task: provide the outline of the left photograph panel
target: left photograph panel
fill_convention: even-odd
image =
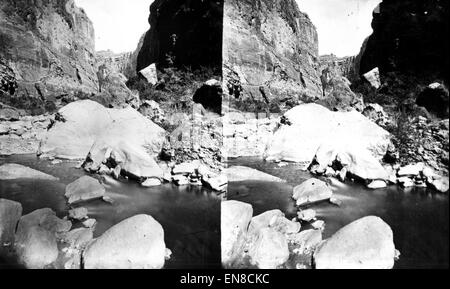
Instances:
[[[208,269],[221,267],[220,205],[227,186],[227,179],[223,174],[222,146],[222,54],[223,0],[199,1],[177,0],[41,0],[0,0],[0,269]]]

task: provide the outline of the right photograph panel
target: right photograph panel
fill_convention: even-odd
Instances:
[[[449,171],[449,95],[447,2],[432,0],[421,1],[357,0],[330,1],[320,0],[225,0],[223,28],[223,152],[228,180],[228,191],[221,205],[221,244],[222,266],[227,269],[351,269],[449,268]]]

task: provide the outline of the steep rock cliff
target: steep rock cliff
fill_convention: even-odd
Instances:
[[[301,101],[318,99],[322,97],[320,78],[317,70],[318,66],[318,37],[316,29],[306,14],[301,13],[295,0],[226,0],[224,6],[224,23],[223,50],[224,76],[230,96],[230,107],[246,111],[277,111],[287,106],[292,106]]]
[[[92,23],[82,9],[76,7],[73,0],[13,0],[1,0],[0,5],[0,58],[3,64],[12,70],[18,88],[2,93],[0,101],[22,108],[30,110],[37,113],[48,110],[54,110],[63,99],[80,92],[87,93],[95,92],[98,88],[95,63],[94,31]]]
[[[223,7],[223,0],[196,1],[184,0],[155,0],[150,7],[150,13],[149,20],[150,28],[145,37],[137,59],[137,72],[155,62],[159,69],[164,67],[173,66],[181,68],[186,67],[196,69],[202,66],[221,70]]]
[[[133,65],[133,52],[115,53],[109,50],[104,51],[100,51],[96,52],[96,64],[107,64],[110,68],[119,73],[123,74],[125,77],[129,78],[134,76],[136,68]]]
[[[361,96],[353,92],[350,87],[351,83],[350,79],[354,79],[354,72],[355,74],[354,63],[355,57],[338,58],[333,55],[320,56],[320,64],[319,71],[321,75],[321,81],[323,93],[323,99],[317,101],[332,110],[343,111],[347,111],[355,109],[362,112],[364,104]]]
[[[390,72],[394,72],[413,75],[423,79],[428,82],[438,78],[443,79],[448,82],[449,78],[449,36],[449,1],[443,0],[383,0],[378,7],[374,10],[372,23],[373,33],[369,38],[362,52],[360,66],[360,74],[365,73],[378,66],[382,77]]]

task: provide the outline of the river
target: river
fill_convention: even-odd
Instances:
[[[375,190],[369,190],[361,184],[348,182],[342,183],[333,179],[332,188],[335,196],[343,202],[340,207],[327,203],[321,203],[310,207],[317,211],[318,219],[324,220],[326,224],[323,237],[328,238],[344,226],[362,217],[373,215],[380,217],[391,226],[394,234],[394,242],[397,248],[401,253],[400,260],[396,262],[395,268],[448,268],[449,264],[449,197],[445,194],[439,194],[425,188],[417,188],[405,190],[397,186],[391,186],[385,189]],[[302,171],[294,164],[289,164],[282,166],[255,158],[241,158],[229,160],[228,166],[237,165],[248,166],[287,180],[287,183],[280,183],[252,181],[229,183],[227,199],[240,201],[253,204],[254,216],[273,209],[280,209],[290,219],[296,216],[297,209],[291,197],[293,187],[314,176]],[[301,230],[309,228],[305,225]]]
[[[98,237],[109,228],[125,219],[138,214],[148,214],[155,218],[164,228],[166,246],[173,252],[170,260],[166,262],[165,268],[189,269],[202,268],[219,268],[221,263],[220,252],[220,203],[223,196],[202,187],[192,186],[179,187],[169,184],[151,188],[144,188],[133,182],[121,182],[108,178],[104,184],[106,188],[106,195],[114,199],[114,204],[110,204],[103,201],[93,201],[82,204],[89,212],[89,217],[97,219],[97,225],[93,237]],[[37,209],[50,208],[54,210],[60,218],[68,215],[67,201],[64,195],[66,185],[86,174],[84,170],[76,168],[77,163],[65,162],[58,164],[52,164],[48,161],[39,159],[33,155],[19,155],[8,157],[0,158],[0,165],[6,163],[15,163],[27,166],[59,178],[59,181],[20,180],[6,181],[0,181],[0,198],[16,201],[23,205],[23,214],[27,214]],[[17,265],[7,261],[0,261],[0,267],[13,267]]]

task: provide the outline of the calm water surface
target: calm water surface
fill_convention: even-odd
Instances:
[[[113,205],[100,201],[87,202],[82,205],[88,209],[90,218],[98,219],[94,237],[99,236],[112,226],[127,218],[140,214],[148,214],[155,218],[164,228],[166,245],[172,252],[172,257],[166,264],[166,268],[199,268],[220,267],[220,208],[221,196],[204,188],[195,186],[177,187],[169,184],[152,188],[144,188],[135,183],[129,182],[119,182],[108,178],[104,184],[108,195],[115,201]],[[39,170],[59,178],[59,181],[17,180],[11,181],[0,181],[0,198],[10,199],[21,203],[25,214],[41,208],[52,208],[60,218],[67,215],[68,207],[64,196],[65,186],[85,174],[84,170],[75,168],[76,163],[65,162],[60,164],[54,165],[47,161],[28,155],[26,156],[14,156],[0,159],[0,165],[4,163],[18,163]],[[0,264],[0,266],[9,266],[15,264]]]
[[[404,190],[396,186],[392,186],[382,190],[368,190],[362,185],[348,182],[344,184],[333,180],[332,188],[336,197],[344,202],[341,207],[326,203],[310,206],[317,211],[318,218],[326,222],[324,238],[328,238],[339,229],[353,221],[366,216],[373,215],[381,217],[384,221],[390,225],[394,233],[394,240],[396,247],[401,253],[400,259],[396,264],[396,268],[449,268],[449,195],[437,194],[427,189],[420,189]],[[254,168],[287,180],[287,183],[260,182],[259,181],[230,183],[227,199],[246,202],[253,205],[255,215],[274,209],[281,209],[289,219],[295,217],[297,211],[294,202],[291,198],[293,187],[312,177],[309,173],[300,171],[295,165],[291,164],[283,167],[254,158],[242,158],[229,161],[229,165],[242,165]]]
[[[89,209],[89,216],[95,218],[98,222],[95,233],[96,237],[118,222],[137,214],[151,214],[164,228],[166,246],[173,251],[172,258],[166,264],[166,268],[193,268],[220,267],[220,203],[223,197],[201,187],[188,186],[179,188],[170,184],[152,188],[143,188],[134,183],[120,182],[108,179],[105,183],[107,195],[115,200],[113,205],[100,201],[89,202],[82,205]],[[438,194],[426,189],[404,190],[395,186],[380,190],[369,190],[359,184],[349,183],[343,184],[334,180],[332,186],[335,196],[344,202],[341,207],[323,203],[311,206],[317,211],[318,217],[326,222],[324,238],[328,238],[340,228],[359,218],[370,215],[379,216],[393,228],[395,246],[401,251],[401,258],[396,264],[396,268],[448,268],[449,260],[449,195]],[[41,208],[51,208],[56,211],[59,217],[66,217],[68,209],[64,195],[65,186],[85,174],[83,170],[75,168],[75,163],[66,162],[55,165],[32,156],[14,156],[0,159],[0,165],[4,163],[18,163],[58,177],[60,181],[17,180],[11,181],[0,181],[0,197],[21,202],[25,214]],[[293,187],[312,176],[308,173],[302,171],[292,164],[283,167],[254,158],[242,158],[229,161],[229,165],[245,165],[285,179],[288,183],[279,183],[252,181],[229,183],[228,199],[238,200],[252,204],[256,215],[272,209],[280,209],[290,218],[295,217],[297,210],[291,197]],[[9,263],[0,266],[14,266]]]

